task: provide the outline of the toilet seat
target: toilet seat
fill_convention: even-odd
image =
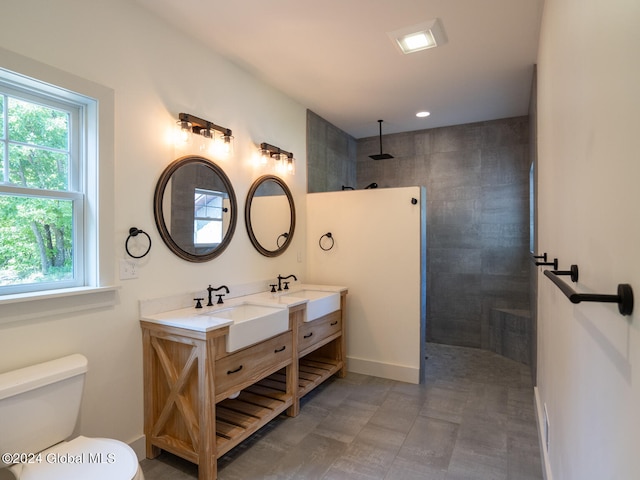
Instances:
[[[62,442],[42,452],[38,462],[20,465],[22,468],[13,470],[19,480],[139,480],[144,478],[142,474],[136,455],[129,446],[117,440],[104,438],[90,438],[79,436],[67,442]]]

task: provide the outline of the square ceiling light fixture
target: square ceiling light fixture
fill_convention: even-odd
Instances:
[[[440,20],[436,18],[437,19],[397,30],[387,33],[390,38],[403,54],[407,54],[439,46],[446,43],[447,39]]]

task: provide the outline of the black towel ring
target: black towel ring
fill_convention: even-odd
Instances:
[[[283,238],[284,238],[284,240],[283,244],[287,242],[286,241],[289,236],[290,235],[286,232],[277,237],[276,244],[278,248],[281,248],[282,246],[280,243],[280,239]]]
[[[134,258],[141,258],[147,255],[150,251],[152,242],[150,237],[147,233],[142,230],[132,226],[129,230],[129,235],[125,243],[125,249],[128,255]],[[149,244],[147,250],[141,255],[137,256],[132,254],[129,250],[128,243],[131,238],[136,236],[139,234],[143,234],[147,237]]]
[[[332,232],[327,232],[327,233],[321,236],[319,240],[319,245],[322,250],[327,251],[331,250],[334,246],[335,241],[331,233]],[[323,237],[327,237],[331,242],[330,246],[327,248],[323,247],[322,242]]]

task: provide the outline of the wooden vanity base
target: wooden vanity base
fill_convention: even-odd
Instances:
[[[225,352],[225,337],[228,333],[228,326],[203,333],[141,320],[143,339],[144,397],[144,416],[147,458],[154,458],[165,450],[198,465],[199,480],[215,480],[217,476],[217,459],[226,453],[282,413],[292,416],[298,415],[300,399],[334,374],[344,376],[346,369],[345,337],[344,332],[346,290],[341,297],[341,309],[311,322],[304,322],[304,306],[291,308],[289,330],[277,336],[232,353]],[[239,391],[237,398],[228,398]]]

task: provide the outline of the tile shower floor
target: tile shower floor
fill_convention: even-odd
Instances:
[[[415,385],[351,373],[344,379],[332,378],[303,399],[299,416],[295,418],[280,416],[218,461],[218,479],[223,480],[308,479],[473,480],[524,480],[543,479],[534,408],[532,383],[528,367],[488,351],[427,343],[427,384]],[[146,480],[170,480],[197,479],[197,466],[167,453],[162,453],[158,459],[141,461]]]

